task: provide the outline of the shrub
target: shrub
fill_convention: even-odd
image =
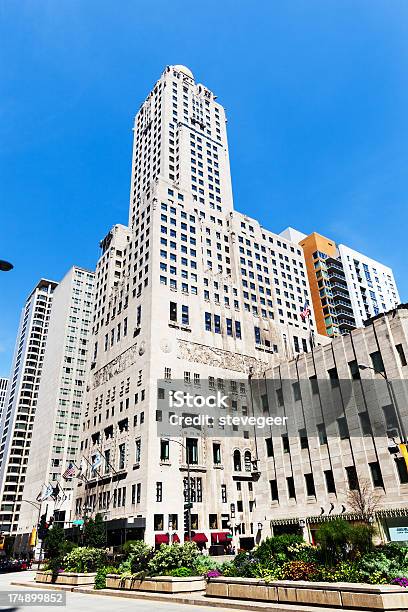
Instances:
[[[197,575],[207,575],[208,572],[214,570],[221,570],[222,565],[211,557],[200,554],[196,559],[194,564]]]
[[[254,557],[264,566],[274,565],[277,562],[284,562],[293,558],[297,549],[293,547],[306,544],[305,543],[302,536],[293,534],[285,534],[274,537],[267,538],[254,550]]]
[[[317,573],[317,569],[315,563],[309,563],[299,560],[293,560],[284,564],[282,570],[284,579],[297,581],[300,580],[304,580],[309,581],[313,579]]]
[[[133,546],[138,546],[138,543],[141,541],[139,540],[128,540],[123,544],[122,548],[122,552],[127,555],[130,553]]]
[[[192,569],[185,567],[180,567],[170,571],[170,576],[177,577],[187,577],[196,575],[196,573]]]
[[[149,562],[152,558],[154,554],[154,549],[141,540],[136,540],[128,543],[127,550],[128,548],[128,556],[126,560],[122,562],[119,568],[119,573],[122,575],[132,575],[143,576],[147,571]]]
[[[332,565],[346,558],[349,547],[351,528],[349,523],[343,519],[335,519],[335,520],[324,523],[320,526],[316,533],[316,540],[320,545],[325,562]]]
[[[97,569],[95,580],[95,589],[101,589],[106,588],[106,578],[107,574],[114,574],[118,571],[117,567],[113,566],[102,566]]]
[[[373,525],[369,524],[359,524],[357,525],[350,525],[351,528],[349,532],[349,541],[353,549],[354,554],[363,554],[373,550],[374,548],[373,537],[375,533],[375,529]]]
[[[91,572],[102,566],[105,561],[106,557],[105,551],[97,548],[85,547],[78,547],[67,554],[64,558],[64,567],[65,571],[82,573],[87,572]]]
[[[255,558],[253,554],[249,553],[238,553],[230,566],[226,568],[223,568],[223,575],[227,576],[248,577],[256,577],[259,575],[260,565],[259,561]]]
[[[159,549],[148,563],[148,570],[151,575],[167,575],[173,570],[177,568],[184,567],[191,569],[195,569],[195,563],[199,553],[197,546],[194,542],[187,542],[182,545],[175,543],[171,545],[162,544]]]
[[[84,526],[83,539],[84,545],[88,547],[97,548],[105,548],[107,539],[106,536],[106,526],[100,514],[96,514],[95,519],[89,518]]]
[[[66,540],[63,528],[60,525],[56,524],[51,528],[49,529],[43,543],[43,547],[45,552],[45,556],[47,560],[46,564],[46,568],[52,571],[53,575],[56,576],[63,565],[63,560],[66,554],[72,551],[75,547],[73,543]]]

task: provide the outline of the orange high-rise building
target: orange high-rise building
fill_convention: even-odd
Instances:
[[[355,320],[342,262],[337,257],[337,248],[335,242],[315,232],[314,232],[299,242],[304,252],[316,323],[318,333],[332,337],[346,333],[355,328]]]

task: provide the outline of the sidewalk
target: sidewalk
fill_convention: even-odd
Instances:
[[[263,612],[266,610],[271,610],[275,612],[339,612],[339,608],[332,608],[317,606],[300,606],[297,604],[283,604],[267,602],[248,601],[208,597],[203,594],[192,593],[190,594],[172,594],[108,589],[95,590],[91,587],[74,587],[62,585],[57,585],[37,583],[33,581],[14,581],[10,583],[14,586],[21,586],[31,588],[56,590],[60,590],[89,595],[100,596],[118,597],[123,598],[155,601],[220,608],[254,612]],[[342,612],[356,612],[354,611],[341,608]]]

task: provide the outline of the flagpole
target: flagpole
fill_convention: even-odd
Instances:
[[[309,329],[310,337],[310,341],[311,349],[313,352],[314,344],[314,334],[311,325],[311,316],[309,313],[308,317]]]

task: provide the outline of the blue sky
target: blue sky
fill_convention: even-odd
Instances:
[[[1,79],[0,84],[0,256],[15,263],[14,272],[0,275],[0,375],[8,375],[23,300],[41,276],[59,280],[72,264],[93,268],[99,253],[98,243],[112,224],[127,221],[133,115],[167,63],[189,65],[196,77],[214,91],[227,110],[235,208],[259,218],[266,227],[277,232],[290,225],[307,232],[316,230],[393,266],[404,302],[408,299],[405,240],[408,216],[408,4],[403,0],[261,0],[152,1],[70,0],[3,0],[0,10]]]

